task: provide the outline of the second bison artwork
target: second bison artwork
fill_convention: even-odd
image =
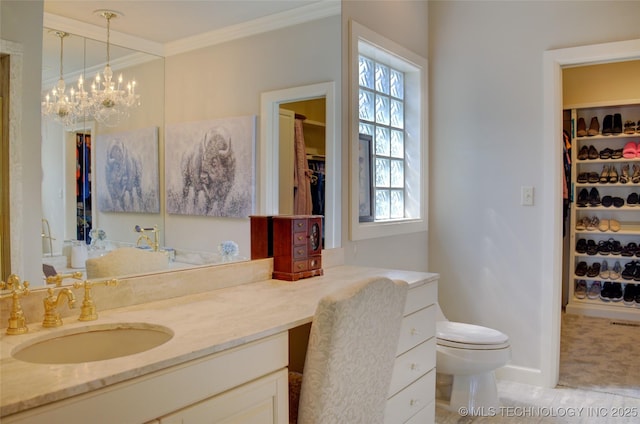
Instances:
[[[246,218],[252,213],[254,193],[254,175],[255,115],[189,123],[172,124],[166,127],[165,143],[166,201],[167,213],[242,218]]]

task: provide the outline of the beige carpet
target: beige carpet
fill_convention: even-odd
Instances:
[[[640,399],[640,322],[635,322],[582,316],[563,313],[561,333],[561,352],[559,385],[569,387],[620,395]]]

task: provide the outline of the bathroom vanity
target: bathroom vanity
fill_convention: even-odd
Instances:
[[[77,423],[202,423],[205,416],[209,422],[264,423],[288,423],[288,391],[287,370],[290,352],[289,332],[311,322],[319,299],[340,287],[377,276],[406,281],[410,286],[385,417],[386,424],[434,422],[435,404],[435,309],[438,274],[344,266],[325,268],[325,275],[293,282],[264,278],[272,269],[271,259],[184,271],[168,272],[123,280],[120,287],[97,292],[95,297],[100,317],[91,324],[76,321],[78,310],[66,311],[63,326],[56,329],[45,329],[31,319],[29,333],[18,336],[1,335],[0,356],[2,370],[0,420],[4,423],[31,423],[54,422]],[[76,331],[87,325],[117,326],[125,323],[145,323],[169,329],[174,334],[169,341],[145,352],[102,361],[67,364],[35,364],[16,359],[11,355],[14,349],[57,332]],[[127,299],[146,295],[147,301],[138,301],[119,307],[124,297],[115,293],[120,290],[128,293]],[[34,313],[30,302],[40,301],[25,297],[25,314]],[[176,285],[182,285],[182,293],[177,296]],[[220,284],[226,274],[228,283]],[[159,298],[158,291],[164,292],[164,298]]]

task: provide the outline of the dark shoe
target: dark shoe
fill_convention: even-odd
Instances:
[[[611,254],[614,255],[620,255],[622,251],[622,246],[620,242],[616,240],[612,239],[609,239],[609,241],[611,245]]]
[[[612,134],[615,135],[621,134],[623,130],[622,118],[620,113],[616,113],[613,117],[613,123]]]
[[[581,172],[583,173],[579,173],[577,177],[577,182],[580,183],[587,183],[588,181],[588,176],[589,176],[588,172]]]
[[[588,128],[587,135],[589,136],[593,136],[598,135],[600,130],[598,118],[594,116],[591,120],[589,130]]]
[[[588,268],[587,263],[583,261],[582,261],[577,264],[575,271],[575,275],[580,276],[584,276],[587,274]]]
[[[638,193],[632,193],[628,195],[627,200],[627,204],[630,206],[635,206],[638,204],[639,200],[639,198]]]
[[[631,306],[635,303],[636,293],[637,295],[637,289],[636,291],[637,286],[634,284],[627,283],[625,286],[623,296],[624,305]]]
[[[599,158],[599,153],[595,147],[596,146],[591,145],[588,149],[588,159],[590,160],[594,160]]]
[[[579,151],[577,157],[578,160],[587,160],[589,155],[588,154],[589,149],[588,146],[583,146]]]
[[[627,120],[624,124],[624,128],[623,130],[624,134],[634,134],[635,130],[635,125],[633,121]],[[578,122],[578,126],[580,123],[581,122]],[[586,132],[585,130],[585,134],[586,136]]]
[[[577,134],[576,132],[577,137],[583,137],[587,135],[586,127],[586,123],[584,119],[585,118],[580,117],[578,120],[577,125]],[[635,129],[635,125],[633,125],[634,130]]]
[[[626,257],[631,257],[635,255],[635,253],[638,249],[638,245],[634,242],[629,242],[627,245],[622,248],[621,252],[621,256]]]
[[[593,256],[597,254],[598,252],[598,247],[595,242],[594,240],[587,240],[587,244],[586,251],[587,255]]]
[[[598,276],[600,274],[601,264],[597,262],[591,265],[587,270],[586,275],[591,278]]]
[[[588,190],[584,187],[580,192],[578,196],[577,202],[577,206],[582,207],[583,207],[587,206],[588,202],[589,194]]]
[[[611,284],[611,290],[609,298],[614,302],[618,302],[623,300],[623,293],[621,283],[615,282]]]
[[[606,115],[603,122],[602,135],[612,135],[613,129],[613,115]]]
[[[605,148],[599,152],[599,155],[600,159],[611,159],[612,153],[613,155],[613,150],[609,148]]]
[[[599,174],[596,172],[590,172],[588,176],[588,182],[591,183],[597,183],[599,180]]]
[[[624,199],[620,197],[613,197],[613,206],[617,208],[624,206]]]
[[[633,174],[631,178],[631,182],[635,184],[640,183],[640,166],[637,166],[635,163],[633,166]]]
[[[604,282],[600,294],[600,299],[607,302],[611,300],[612,290],[612,283],[610,282]]]
[[[636,271],[636,263],[637,262],[633,261],[626,264],[621,274],[621,277],[626,280],[632,280]]]
[[[616,149],[612,151],[611,159],[619,159],[623,157],[623,149]]]
[[[613,197],[608,195],[607,195],[603,197],[601,202],[603,207],[608,207],[612,206],[613,202]]]
[[[611,243],[608,241],[603,241],[605,240],[598,242],[598,254],[605,256],[607,256],[611,253],[612,247]]]
[[[589,205],[592,206],[598,206],[602,203],[601,202],[598,190],[595,187],[590,190],[589,195]],[[614,206],[615,204],[615,198],[614,200]]]

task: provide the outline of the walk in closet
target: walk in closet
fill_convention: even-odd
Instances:
[[[566,309],[567,313],[588,315],[619,319],[640,320],[640,199],[640,99],[621,102],[603,102],[570,107],[571,121],[571,169],[570,182],[572,197],[568,227],[568,256],[569,288]]]

